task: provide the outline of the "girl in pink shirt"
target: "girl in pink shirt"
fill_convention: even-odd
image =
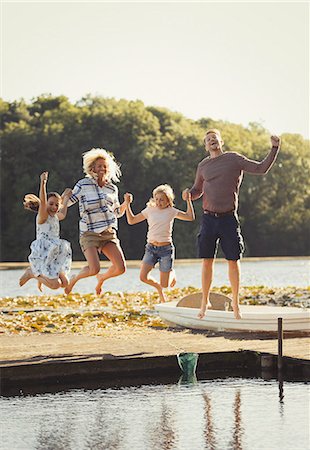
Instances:
[[[187,221],[193,221],[195,217],[190,193],[186,196],[187,208],[186,212],[178,210],[174,206],[174,193],[170,185],[165,184],[154,188],[152,197],[147,204],[145,209],[136,215],[132,212],[130,204],[133,200],[132,194],[126,193],[124,197],[125,201],[127,200],[126,214],[128,222],[131,225],[147,220],[148,224],[147,242],[140,272],[140,280],[156,288],[159,294],[161,303],[166,301],[163,289],[169,286],[173,287],[176,282],[175,272],[173,268],[175,250],[172,239],[173,222],[175,218]],[[157,262],[159,263],[160,277],[159,283],[149,275]]]

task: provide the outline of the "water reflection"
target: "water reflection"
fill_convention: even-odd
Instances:
[[[85,438],[85,449],[103,450],[101,449],[121,450],[123,447],[123,435],[124,431],[122,426],[116,426],[119,421],[117,416],[112,418],[115,426],[111,426],[109,413],[107,406],[107,402],[103,396],[100,401],[93,418],[90,422],[90,426],[88,430],[87,429],[88,433]],[[95,433],[91,432],[90,431],[94,430],[95,430]]]
[[[178,385],[193,385],[197,383],[197,377],[195,373],[190,375],[183,373],[180,378],[178,382]]]
[[[282,371],[279,371],[278,374],[279,393],[279,400],[282,405],[283,403],[284,396],[283,379],[283,375]]]
[[[176,447],[176,434],[174,430],[175,426],[174,413],[172,409],[168,407],[165,400],[163,400],[161,407],[160,419],[159,420],[158,427],[156,431],[157,438],[153,441],[155,444],[154,449],[170,450]]]
[[[72,419],[70,414],[66,415],[66,411],[57,414],[55,410],[54,420],[53,422],[42,420],[39,424],[39,428],[37,437],[37,441],[35,447],[36,450],[47,449],[59,450],[66,449],[70,449],[72,440]],[[59,427],[58,425],[59,421],[64,421],[66,425],[65,427]],[[60,417],[65,416],[67,417]]]
[[[1,448],[13,449],[22,448],[60,450],[64,449],[159,450],[186,449],[203,450],[245,450],[257,447],[259,441],[260,448],[270,448],[270,441],[275,449],[288,450],[295,448],[307,448],[309,411],[308,406],[308,386],[303,383],[293,383],[287,382],[285,392],[285,417],[283,416],[284,404],[283,381],[279,375],[278,382],[250,379],[209,380],[165,385],[143,385],[139,387],[128,387],[120,389],[76,390],[54,394],[7,398],[2,398],[0,405],[0,413],[6,424]],[[290,423],[294,428],[288,427],[284,423]]]
[[[211,400],[208,394],[207,393],[203,393],[204,405],[204,412],[205,424],[206,424],[204,432],[206,447],[204,447],[208,450],[216,450],[216,442],[214,429],[212,416],[211,405]]]
[[[216,434],[213,422],[211,400],[210,396],[206,393],[203,393],[204,405],[204,416],[206,425],[205,428],[204,433],[206,445],[206,450],[217,450],[218,448],[216,440]],[[235,394],[234,405],[233,404],[234,419],[233,438],[231,442],[230,447],[234,450],[242,450],[242,436],[244,431],[242,426],[241,413],[241,393],[238,389]],[[221,430],[221,426],[217,428]]]
[[[234,422],[233,443],[233,449],[236,450],[242,450],[242,438],[243,432],[241,416],[241,394],[240,390],[237,390],[235,394],[234,407]]]

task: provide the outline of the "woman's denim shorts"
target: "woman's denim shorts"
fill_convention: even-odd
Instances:
[[[154,266],[159,262],[159,270],[162,272],[170,272],[172,269],[175,256],[175,249],[173,243],[165,246],[157,246],[147,243],[145,247],[145,253],[142,262],[149,265]]]

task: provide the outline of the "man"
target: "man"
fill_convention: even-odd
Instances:
[[[232,290],[232,306],[235,319],[242,319],[239,307],[240,265],[239,261],[244,250],[244,246],[237,214],[239,189],[241,184],[244,172],[260,175],[266,174],[272,166],[277,156],[280,146],[280,138],[276,136],[271,136],[272,149],[263,161],[259,162],[251,160],[235,152],[223,152],[224,143],[219,130],[211,129],[206,132],[204,140],[205,149],[211,154],[198,164],[195,181],[192,188],[183,190],[183,199],[189,189],[193,201],[203,196],[203,214],[201,227],[198,238],[199,257],[203,259],[202,268],[202,300],[201,307],[198,317],[203,319],[207,308],[212,307],[209,298],[213,274],[214,261],[219,241],[228,263],[229,271],[229,278]]]

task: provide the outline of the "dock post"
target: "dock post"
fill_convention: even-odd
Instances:
[[[278,358],[277,363],[278,371],[281,371],[283,367],[283,327],[282,318],[278,318]]]

